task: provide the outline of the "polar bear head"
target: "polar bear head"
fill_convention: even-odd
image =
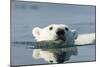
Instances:
[[[32,33],[36,40],[39,41],[45,41],[50,40],[57,41],[61,40],[68,43],[73,43],[75,39],[76,39],[78,35],[76,31],[77,30],[74,30],[70,29],[67,25],[63,24],[53,24],[49,25],[47,27],[41,28],[37,27],[33,28]]]

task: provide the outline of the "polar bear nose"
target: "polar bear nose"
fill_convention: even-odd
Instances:
[[[51,60],[48,62],[53,63],[53,61]]]
[[[62,29],[58,29],[56,33],[58,36],[66,34],[65,33],[63,29]]]

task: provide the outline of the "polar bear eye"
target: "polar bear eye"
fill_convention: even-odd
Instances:
[[[65,30],[68,31],[69,30],[66,26]]]
[[[53,28],[54,27],[49,27],[49,30],[52,30]]]

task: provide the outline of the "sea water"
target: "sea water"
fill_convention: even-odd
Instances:
[[[13,42],[31,42],[35,42],[35,40],[33,36],[32,35],[32,30],[33,28],[38,26],[42,28],[50,24],[65,24],[69,26],[70,28],[75,29],[77,30],[79,34],[90,33],[95,33],[95,7],[93,6],[88,6],[70,5],[53,4],[45,3],[38,3],[32,2],[34,3],[26,2],[20,2],[12,1],[11,5],[11,56],[11,65],[22,65],[39,64],[47,64],[47,63],[44,59],[40,59],[36,60],[37,59],[32,58],[32,53],[34,49],[29,49],[25,47],[27,46],[20,44],[20,47],[19,44],[12,43]],[[94,61],[95,59],[95,44],[93,45],[81,46],[77,46],[77,55],[72,55],[69,60],[65,61],[65,63],[72,62],[90,61]]]

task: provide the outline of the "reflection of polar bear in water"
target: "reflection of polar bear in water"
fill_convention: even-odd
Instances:
[[[50,41],[48,40],[52,41],[51,40],[56,42],[59,41],[67,44],[68,45],[77,44],[78,45],[89,44],[93,43],[93,42],[95,39],[95,34],[94,33],[88,34],[83,34],[78,36],[78,34],[76,30],[71,30],[67,25],[61,24],[52,24],[46,27],[41,29],[42,28],[37,27],[32,30],[32,33],[36,40],[39,41]],[[62,59],[64,54],[66,54],[64,51],[60,50],[59,53],[53,53],[49,51],[45,51],[41,49],[34,49],[33,52],[33,58],[37,59],[42,58],[44,58],[49,64],[49,62],[52,63],[60,63],[64,62],[64,59]],[[67,54],[69,51],[71,54],[71,51],[67,50]],[[58,46],[60,46],[59,44]]]

